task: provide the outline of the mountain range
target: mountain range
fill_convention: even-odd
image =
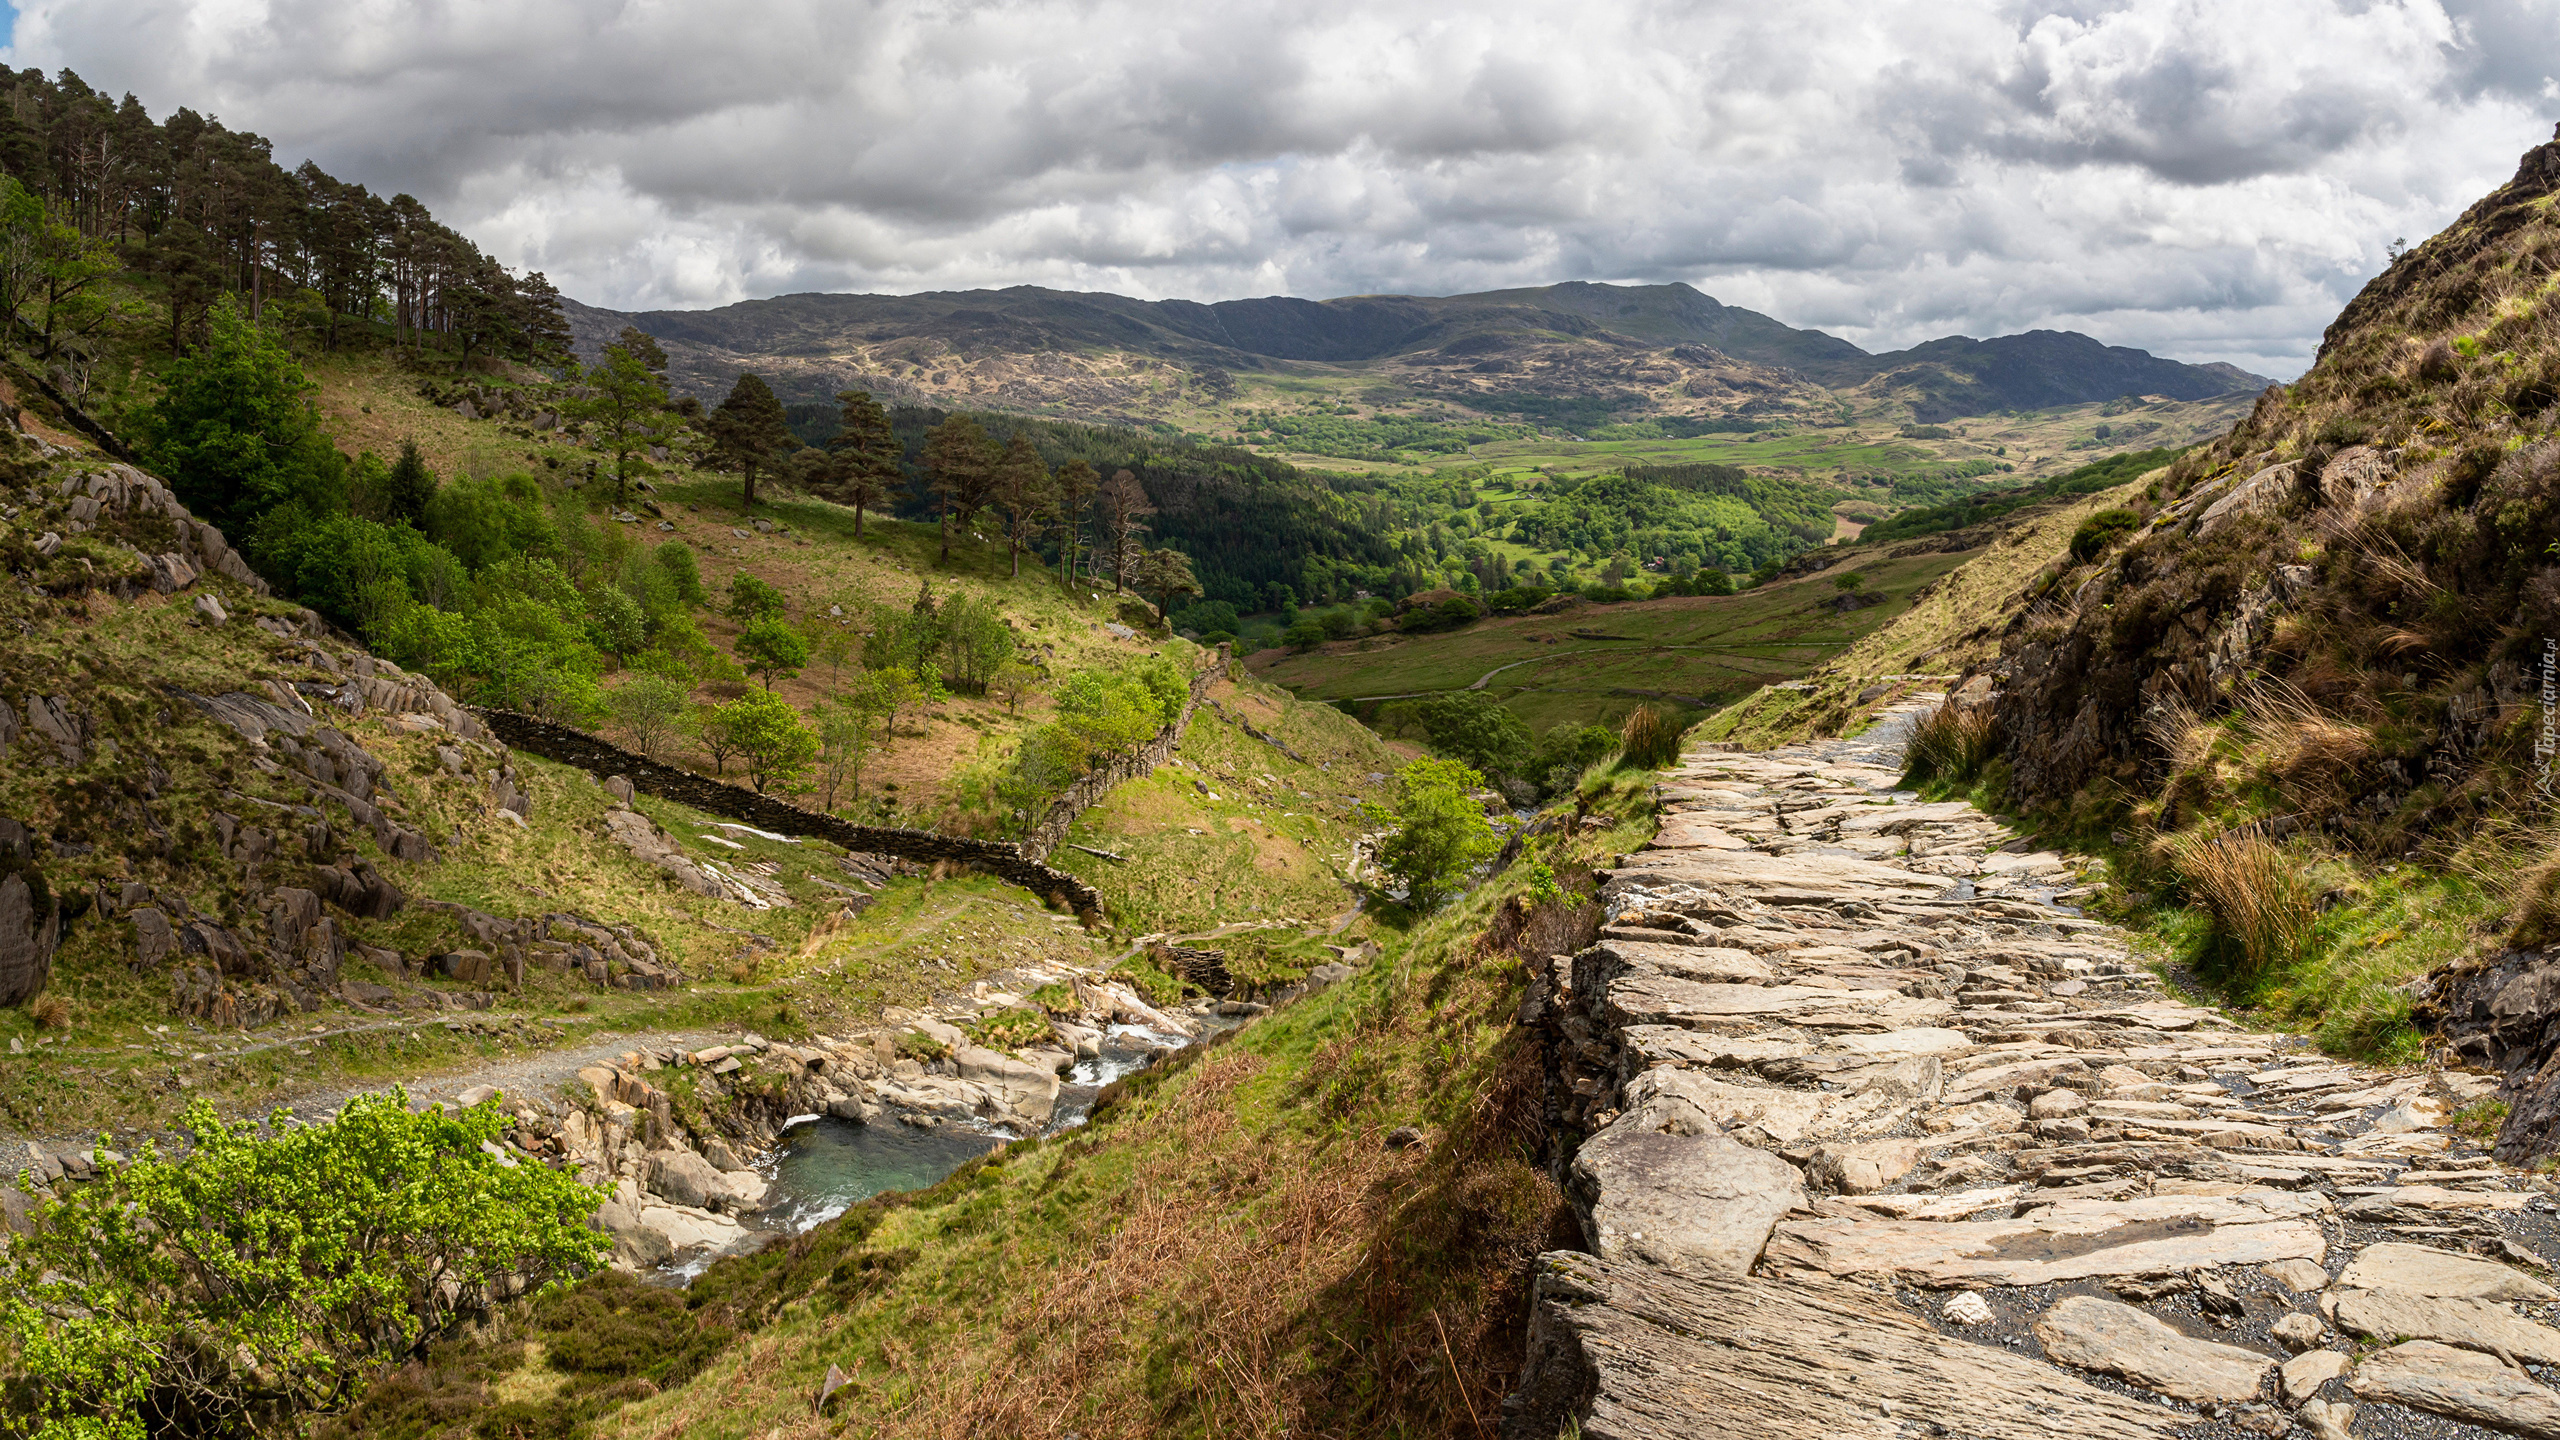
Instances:
[[[1762,414],[1852,406],[1905,405],[1913,422],[2098,402],[2134,393],[2190,401],[2274,383],[2228,364],[2188,365],[2072,332],[2036,331],[1981,340],[1956,335],[1877,355],[1837,337],[1722,303],[1690,286],[1570,283],[1451,296],[1367,295],[1320,301],[1278,296],[1206,303],[1030,287],[907,295],[796,294],[696,311],[621,312],[569,305],[580,352],[592,356],[625,325],[637,326],[666,348],[677,388],[715,399],[740,370],[758,370],[789,400],[819,401],[850,385],[901,400],[1044,411],[1075,408],[1137,422],[1234,400],[1261,382],[1326,370],[1373,381],[1371,402],[1419,401],[1494,413],[1521,413],[1520,396],[1595,401],[1615,416]]]

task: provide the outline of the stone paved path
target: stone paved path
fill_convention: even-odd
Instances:
[[[1817,1436],[2560,1435],[2560,1336],[2546,1257],[2560,1258],[2547,1181],[2500,1165],[2446,1127],[2455,1109],[2495,1088],[2491,1076],[2374,1070],[2325,1058],[2293,1037],[2253,1032],[2166,993],[2114,929],[2068,909],[2080,881],[2063,857],[2035,851],[1974,808],[1897,793],[1899,747],[1916,705],[1864,737],[1761,754],[1693,754],[1664,781],[1659,836],[1605,881],[1611,919],[1595,947],[1556,962],[1529,1004],[1556,1040],[1566,1123],[1587,1136],[1564,1175],[1589,1249],[1540,1259],[1528,1366],[1502,1427],[1513,1440]]]

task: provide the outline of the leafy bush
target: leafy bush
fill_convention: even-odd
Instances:
[[[1479,691],[1467,690],[1437,696],[1418,703],[1415,714],[1434,749],[1484,773],[1520,775],[1530,767],[1531,735],[1513,711]]]
[[[750,690],[737,699],[714,708],[705,722],[706,740],[718,743],[718,754],[735,755],[745,762],[752,786],[760,792],[795,789],[819,750],[819,738],[790,704],[768,690]]]
[[[1363,801],[1363,815],[1394,827],[1378,851],[1379,868],[1406,888],[1406,902],[1416,910],[1432,910],[1462,890],[1480,864],[1492,857],[1501,846],[1481,806],[1472,796],[1486,784],[1480,773],[1452,759],[1425,759],[1409,763],[1397,773],[1398,800],[1391,810]]]
[[[1616,752],[1621,742],[1617,733],[1604,726],[1561,723],[1551,728],[1540,741],[1530,764],[1530,773],[1550,796],[1572,790],[1585,769]]]
[[[787,606],[785,598],[779,589],[751,574],[741,572],[733,576],[729,590],[728,611],[732,618],[744,624],[770,617],[780,617],[786,613]]]
[[[1429,632],[1458,627],[1473,622],[1482,614],[1474,601],[1462,595],[1452,594],[1430,605],[1407,612],[1399,622],[1399,628],[1412,632]]]
[[[411,1114],[395,1092],[357,1096],[327,1123],[291,1127],[279,1110],[262,1137],[255,1122],[225,1123],[200,1099],[184,1115],[196,1149],[183,1160],[164,1159],[153,1146],[41,1210],[40,1223],[0,1252],[0,1327],[12,1340],[22,1384],[7,1393],[21,1431],[134,1440],[151,1433],[262,1433],[278,1414],[339,1404],[379,1367],[447,1331],[519,1273],[538,1288],[596,1265],[609,1241],[586,1226],[601,1197],[566,1174],[536,1164],[508,1163],[480,1149],[513,1123],[493,1105]]]

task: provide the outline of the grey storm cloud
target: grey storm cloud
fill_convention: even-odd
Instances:
[[[911,290],[1025,283],[1193,298],[1463,290],[1574,279],[1672,281],[1881,348],[1946,334],[2070,327],[2163,353],[2292,374],[2394,237],[2426,235],[2499,180],[2560,114],[2560,0],[2120,0],[2072,5],[1851,0],[1430,4],[1385,0],[1185,5],[1153,0],[262,0],[32,0],[20,7],[9,63],[76,70],[94,86],[215,115],[380,192],[412,192],[499,257],[592,302],[624,308],[701,306],[797,290]]]

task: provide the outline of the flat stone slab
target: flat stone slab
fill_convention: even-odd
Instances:
[[[2392,1403],[2538,1440],[2560,1440],[2560,1395],[2538,1384],[2520,1370],[2493,1357],[2431,1341],[2415,1340],[2366,1357],[2347,1382],[2360,1399]]]
[[[1924,1287],[1963,1285],[2036,1285],[2103,1276],[2164,1274],[2202,1267],[2321,1259],[2327,1245],[2314,1216],[2327,1208],[2319,1195],[2274,1191],[2246,1191],[2226,1196],[2161,1196],[2061,1202],[2013,1219],[1956,1221],[1808,1219],[1781,1222],[1766,1251],[1772,1262],[1839,1275],[1877,1275]]]
[[[1587,1242],[1605,1260],[1635,1260],[1686,1273],[1742,1275],[1757,1261],[1779,1217],[1807,1203],[1799,1172],[1776,1156],[1721,1135],[1678,1135],[1639,1130],[1622,1124],[1612,1126],[1582,1145],[1571,1166],[1571,1191]]]
[[[1728,1082],[1692,1070],[1650,1070],[1625,1087],[1626,1114],[1618,1124],[1692,1135],[1727,1134],[1767,1149],[1791,1145],[1815,1131],[1829,1100],[1822,1092]]]
[[[2278,1366],[2275,1357],[2243,1348],[2196,1339],[2127,1304],[2084,1295],[2063,1298],[2035,1323],[2034,1330],[2049,1359],[2118,1376],[2137,1386],[2195,1403],[2241,1401],[2256,1398],[2267,1374]]]
[[[2401,1242],[2383,1242],[2369,1246],[2355,1256],[2336,1281],[2340,1289],[2393,1290],[2427,1296],[2516,1301],[2546,1301],[2560,1298],[2560,1292],[2505,1264],[2480,1257]]]
[[[2530,1204],[2531,1196],[2522,1192],[2449,1189],[2433,1185],[2395,1186],[2395,1188],[2355,1198],[2344,1207],[2344,1213],[2352,1218],[2389,1215],[2399,1211],[2522,1210]]]
[[[1548,1440],[1574,1425],[1586,1440],[1765,1440],[1955,1434],[1987,1440],[2145,1440],[2177,1434],[2194,1416],[2106,1391],[2034,1359],[1938,1332],[1910,1317],[1886,1294],[1815,1277],[1773,1281],[1745,1276],[1685,1276],[1558,1251],[1537,1261],[1528,1356],[1502,1433],[1520,1440]]]
[[[1670,815],[1664,819],[1651,845],[1659,849],[1697,848],[1723,850],[1744,850],[1749,848],[1749,842],[1725,829],[1714,817],[1714,812]]]
[[[2345,1290],[2338,1295],[2335,1316],[2340,1327],[2377,1339],[2425,1339],[2540,1364],[2560,1364],[2560,1331],[2518,1316],[2505,1301],[2425,1296],[2402,1291]]]
[[[1724,891],[1737,897],[1766,900],[1781,895],[1881,901],[1935,899],[1951,889],[1947,880],[1879,863],[1834,856],[1805,855],[1771,856],[1752,851],[1693,850],[1641,851],[1620,874],[1640,873],[1652,881],[1679,880]]]
[[[1778,967],[1746,950],[1701,944],[1687,945],[1609,938],[1585,951],[1575,959],[1575,985],[1594,992],[1627,975],[1653,975],[1705,983],[1741,984],[1764,988],[1779,977]]]
[[[1907,997],[1892,991],[1858,991],[1809,986],[1703,983],[1658,974],[1632,973],[1609,984],[1599,1008],[1602,1018],[1614,1026],[1628,1027],[1652,1024],[1676,1024],[1692,1028],[1753,1022],[1797,1024],[1822,1028],[1888,1030],[1927,1026],[1952,1014],[1950,1002]]]

